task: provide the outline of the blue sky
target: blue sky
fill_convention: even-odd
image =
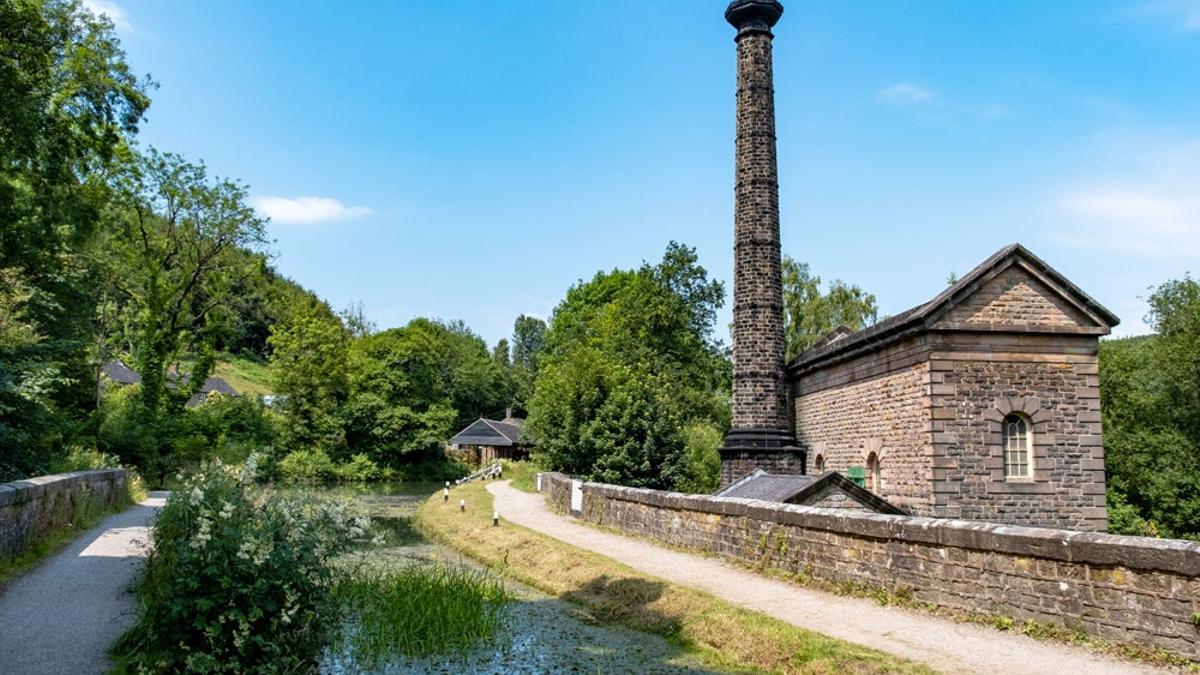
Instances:
[[[603,270],[657,259],[672,238],[697,247],[703,265],[728,284],[732,263],[732,188],[735,49],[720,0],[622,0],[310,2],[88,0],[116,22],[132,66],[159,81],[142,142],[204,160],[214,173],[247,181],[260,209],[270,214],[278,268],[339,307],[360,301],[380,327],[399,326],[418,315],[464,320],[491,343],[508,334],[519,312],[547,317],[572,283]],[[1118,334],[1142,333],[1147,288],[1200,266],[1200,0],[1013,2],[912,1],[864,2],[785,0],[786,13],[776,29],[776,78],[783,249],[825,278],[857,283],[877,295],[883,314],[894,314],[936,295],[952,270],[961,275],[1007,242],[1021,241],[1123,318]]]

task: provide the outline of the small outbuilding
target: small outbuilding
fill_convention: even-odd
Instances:
[[[503,420],[492,420],[481,418],[461,431],[448,441],[452,449],[467,455],[468,461],[481,464],[501,459],[523,460],[527,458],[533,445],[528,435],[524,430],[524,419],[513,417],[512,411],[508,410]]]

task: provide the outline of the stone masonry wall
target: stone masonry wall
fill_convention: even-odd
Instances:
[[[891,589],[907,588],[915,599],[970,612],[1041,621],[1081,629],[1105,639],[1157,646],[1200,660],[1200,642],[1193,614],[1200,610],[1200,543],[918,517],[892,516],[746,500],[728,499],[583,483],[583,521],[703,553],[805,574],[828,583],[852,582]],[[560,474],[543,474],[543,490],[552,506],[559,508],[570,491],[570,479]]]
[[[1099,531],[1106,530],[1104,463],[1101,432],[1098,363],[1095,354],[988,354],[986,360],[978,354],[951,352],[931,355],[935,515],[939,516]],[[1032,424],[1033,478],[1005,479],[1001,424],[1005,415],[1013,412],[1025,415]]]
[[[124,469],[106,469],[44,476],[0,485],[0,557],[19,554],[36,541],[64,529],[74,520],[87,514],[112,508],[127,499],[126,484],[127,477]]]
[[[818,454],[824,459],[824,470],[835,470],[845,473],[850,466],[866,466],[868,454],[873,451],[879,456],[881,485],[878,494],[895,505],[915,513],[928,513],[932,506],[931,427],[929,416],[929,362],[918,362],[901,370],[840,386],[798,395],[795,400],[796,435],[799,443],[809,448],[810,464],[815,467]]]
[[[1003,271],[947,314],[942,321],[950,324],[986,326],[1014,326],[1049,328],[1076,328],[1080,326],[1095,326],[1094,322],[1074,308],[1062,298],[1019,266],[1014,265]]]

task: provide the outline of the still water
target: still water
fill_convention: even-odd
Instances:
[[[660,636],[592,623],[579,608],[509,579],[503,579],[507,589],[516,599],[506,606],[503,632],[495,639],[466,654],[398,660],[372,672],[403,674],[414,673],[476,673],[487,674],[534,673],[708,673]],[[425,539],[413,524],[417,507],[443,487],[438,483],[385,483],[363,485],[338,486],[321,490],[328,497],[352,500],[370,514],[374,522],[385,530],[386,541],[379,553],[398,562],[437,561],[447,564],[479,567],[447,547]],[[327,654],[320,671],[329,675],[363,672],[348,654]]]

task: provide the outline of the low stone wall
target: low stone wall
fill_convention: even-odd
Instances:
[[[945,519],[868,514],[740,499],[722,499],[583,482],[582,508],[576,513],[585,521],[696,551],[800,573],[831,583],[851,582],[892,589],[907,588],[914,599],[970,612],[1035,620],[1083,630],[1105,639],[1157,646],[1200,660],[1200,543]],[[572,479],[559,473],[542,475],[542,489],[550,505],[562,512],[569,503]]]
[[[0,485],[0,557],[18,554],[40,539],[64,529],[77,518],[110,509],[127,499],[126,482],[127,478],[125,469],[106,469],[44,476]]]

